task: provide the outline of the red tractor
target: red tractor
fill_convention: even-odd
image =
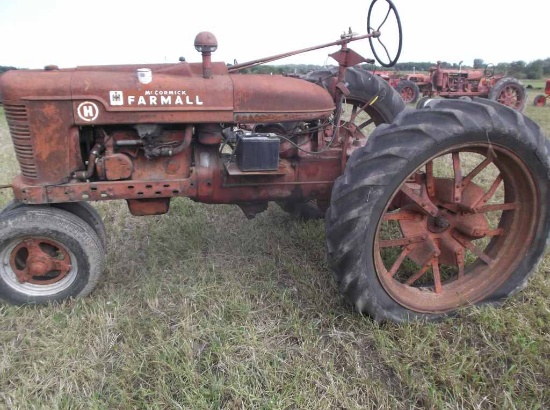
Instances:
[[[168,212],[172,197],[185,197],[205,203],[237,204],[249,219],[265,209],[272,200],[294,215],[305,217],[322,214],[325,220],[327,258],[339,288],[356,309],[380,321],[433,320],[450,315],[465,306],[497,302],[523,288],[544,253],[550,225],[549,154],[546,138],[534,122],[508,107],[482,98],[473,101],[433,100],[422,109],[406,108],[398,93],[379,77],[355,66],[367,60],[347,46],[354,40],[368,39],[375,58],[385,66],[393,66],[401,50],[401,24],[393,2],[374,0],[369,7],[366,35],[345,34],[335,42],[233,66],[211,61],[218,42],[210,32],[198,33],[194,45],[203,57],[198,63],[79,67],[72,69],[17,70],[6,73],[0,80],[0,92],[21,173],[9,184],[15,199],[0,214],[0,299],[13,304],[40,304],[88,295],[100,279],[108,246],[103,220],[90,204],[94,201],[125,200],[133,215],[158,215]],[[299,78],[241,73],[243,69],[297,53],[335,45],[341,47],[331,55],[339,66],[310,73]],[[399,44],[392,58],[380,35],[392,23],[399,29]],[[382,14],[380,27],[370,23],[380,6]]]
[[[546,82],[545,89],[545,94],[543,95],[544,94],[537,95],[534,99],[534,106],[538,107],[542,107],[546,105],[546,101],[550,98],[550,80],[549,78]]]
[[[427,100],[437,97],[458,99],[465,98],[480,97],[495,101],[519,111],[523,111],[526,100],[526,89],[520,81],[512,77],[506,77],[503,73],[495,74],[495,68],[490,65],[483,69],[466,70],[460,69],[442,69],[439,61],[435,67],[431,67],[429,77],[425,76],[415,81],[423,97],[418,103],[419,109]]]

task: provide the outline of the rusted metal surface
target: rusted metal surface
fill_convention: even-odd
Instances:
[[[170,198],[156,198],[152,199],[127,199],[128,207],[132,215],[137,216],[156,215],[160,215],[168,212],[170,204]]]
[[[339,175],[339,157],[329,157],[320,159],[310,158],[287,160],[281,160],[281,172],[245,173],[236,171],[234,165],[227,163],[228,159],[218,158],[217,147],[203,146],[195,150],[195,165],[190,173],[190,167],[183,166],[170,176],[166,171],[171,168],[173,158],[165,158],[155,162],[141,159],[133,163],[132,179],[119,181],[72,182],[59,185],[30,185],[21,177],[16,178],[13,184],[14,195],[20,201],[31,204],[58,202],[91,201],[122,199],[148,199],[184,196],[210,203],[236,203],[245,201],[267,201],[295,197],[299,198],[313,195],[328,199],[334,179]],[[190,160],[188,151],[180,154],[179,159],[185,162]]]
[[[441,169],[436,170],[435,159],[427,163],[399,188],[383,219],[375,246],[380,280],[390,295],[402,305],[421,312],[441,312],[462,304],[467,300],[472,303],[485,297],[506,281],[521,260],[517,255],[527,252],[526,245],[534,235],[534,226],[531,213],[539,208],[534,182],[524,163],[512,151],[502,148],[482,146],[475,149],[469,148],[468,152],[457,150],[449,154],[445,163],[452,165],[452,177],[440,177]],[[473,152],[486,158],[463,176],[462,170],[466,168],[463,162]],[[506,186],[506,195],[497,192],[497,187]],[[505,163],[508,170],[504,175],[495,170],[504,168]],[[464,275],[467,268],[471,273]]]
[[[317,85],[295,78],[279,76],[251,75],[234,75],[232,79],[234,90],[234,100],[235,122],[251,123],[264,122],[305,121],[330,116],[336,107],[331,95]]]
[[[38,285],[49,285],[61,281],[70,271],[72,267],[69,252],[60,244],[52,239],[28,237],[22,240],[17,244],[11,252],[9,264],[12,270],[15,274],[19,283],[26,283]]]

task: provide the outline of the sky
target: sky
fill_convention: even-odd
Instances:
[[[369,0],[314,1],[278,0],[269,2],[248,0],[171,1],[167,0],[0,0],[0,65],[28,68],[40,68],[53,63],[64,69],[81,65],[171,63],[183,56],[189,62],[198,62],[202,58],[193,45],[195,35],[201,31],[212,31],[218,40],[218,49],[212,56],[213,61],[242,62],[335,41],[350,28],[358,34],[366,34]],[[550,14],[550,0],[523,0],[515,3],[495,0],[394,0],[403,28],[403,49],[399,62],[422,61],[473,64],[474,59],[483,59],[486,64],[522,60],[526,62],[550,57],[548,26],[546,19]],[[335,64],[327,55],[339,49],[331,47],[277,61],[270,64]],[[366,39],[351,43],[350,48],[367,58],[373,57]],[[383,27],[381,37],[392,53],[396,43],[393,27]]]

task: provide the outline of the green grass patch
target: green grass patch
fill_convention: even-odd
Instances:
[[[520,81],[527,87],[530,87],[535,90],[544,90],[546,83],[546,77],[542,79],[535,80],[531,80],[525,79]]]

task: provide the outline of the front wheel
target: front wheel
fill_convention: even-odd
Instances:
[[[541,94],[542,95],[537,95],[534,99],[534,106],[537,107],[542,107],[546,105],[546,96]]]
[[[401,95],[401,97],[406,104],[412,103],[416,103],[418,99],[420,92],[417,84],[410,80],[401,80],[395,87],[396,91]]]
[[[50,302],[60,302],[69,298],[83,297],[93,290],[102,272],[104,261],[104,250],[100,239],[92,227],[82,219],[62,209],[44,206],[19,206],[0,214],[0,299],[15,304],[42,304]]]
[[[325,223],[329,261],[340,289],[359,311],[370,314],[379,321],[433,320],[450,315],[467,305],[498,302],[522,288],[543,255],[550,226],[548,177],[550,170],[547,142],[539,127],[525,116],[499,104],[476,98],[473,103],[456,100],[436,100],[425,109],[403,112],[391,125],[377,128],[366,147],[352,155],[344,173],[335,183]]]

